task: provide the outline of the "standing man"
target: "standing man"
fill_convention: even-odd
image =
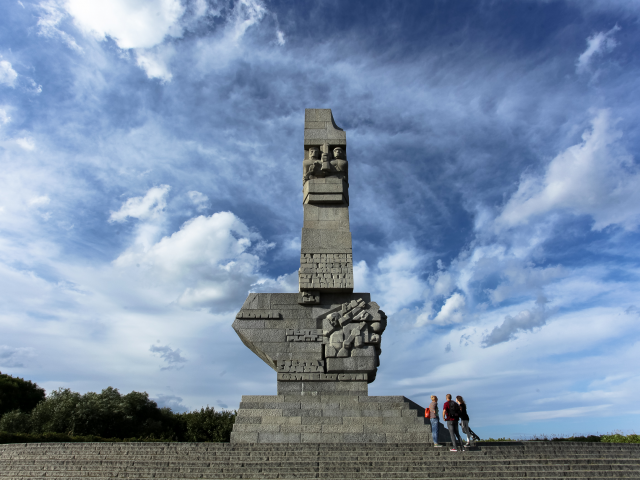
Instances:
[[[438,399],[436,395],[431,395],[431,402],[428,408],[429,414],[429,418],[431,426],[432,432],[432,436],[434,443],[434,447],[443,447],[438,443],[439,431],[438,406]]]
[[[458,430],[459,409],[459,405],[451,400],[452,398],[451,394],[447,394],[446,397],[447,401],[443,404],[443,418],[447,425],[453,445],[452,452],[457,452],[456,436],[460,444],[462,450],[463,447],[463,443]]]

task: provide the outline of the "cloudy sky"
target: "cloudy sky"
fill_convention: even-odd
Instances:
[[[296,292],[302,213],[301,169],[304,108],[331,108],[338,125],[347,131],[356,291],[368,291],[389,315],[379,373],[370,395],[404,395],[423,405],[431,394],[462,394],[468,400],[472,426],[482,437],[640,431],[640,296],[640,133],[640,2],[628,0],[415,1],[117,0],[90,2],[84,0],[5,1],[0,24],[0,371],[35,381],[47,389],[146,391],[161,404],[179,411],[202,407],[237,408],[242,394],[275,394],[276,374],[244,346],[230,326],[248,291]]]

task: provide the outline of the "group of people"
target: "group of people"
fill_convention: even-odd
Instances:
[[[443,404],[442,415],[443,419],[446,423],[451,439],[453,446],[452,451],[458,451],[458,442],[461,448],[472,446],[475,435],[469,427],[469,418],[466,405],[462,396],[456,396],[456,401],[453,401],[451,395],[447,393],[446,397],[447,401]],[[425,417],[429,418],[431,423],[433,440],[435,447],[443,447],[438,443],[439,423],[438,397],[432,394],[430,406],[425,410]],[[460,436],[458,425],[459,420],[461,422],[462,430],[467,436],[467,441],[465,445]]]

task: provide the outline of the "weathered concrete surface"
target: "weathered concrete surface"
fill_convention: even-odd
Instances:
[[[366,384],[374,381],[379,363],[381,336],[386,326],[386,316],[375,302],[371,302],[369,294],[347,293],[326,293],[308,296],[308,301],[300,294],[261,294],[249,295],[232,326],[244,344],[278,373],[278,388],[285,392],[302,391],[303,387],[288,384],[309,382],[306,392],[351,391],[366,395]],[[353,386],[341,385],[346,382],[353,382]],[[364,389],[354,386],[363,383]]]
[[[305,391],[280,391],[274,396],[243,396],[231,439],[232,443],[411,443],[433,443],[430,422],[424,418],[424,408],[403,396],[367,396],[365,383],[345,382],[351,389],[340,392],[334,391],[334,387],[341,383],[326,383],[330,391],[309,393]],[[445,426],[440,423],[439,442],[450,442],[449,434]],[[288,385],[309,385],[304,383],[292,383]]]
[[[334,433],[327,423],[324,433],[316,425],[273,423],[277,431],[270,432],[267,424],[263,432],[242,434],[249,443],[62,443],[0,445],[0,479],[23,479],[50,477],[69,479],[141,478],[172,479],[200,478],[205,479],[374,479],[414,479],[433,478],[451,480],[464,478],[505,479],[515,478],[552,479],[564,478],[583,479],[640,479],[640,444],[621,444],[546,442],[485,443],[470,451],[459,453],[421,443],[351,443],[346,449],[344,445],[328,445],[335,439],[342,443],[342,438],[378,440],[381,434],[369,433],[365,424],[362,432],[356,423],[350,433]],[[288,443],[265,443],[270,434],[273,439],[293,441]],[[307,443],[314,438],[324,443]],[[385,434],[385,440],[390,440],[394,434]],[[282,419],[300,417],[278,417]]]

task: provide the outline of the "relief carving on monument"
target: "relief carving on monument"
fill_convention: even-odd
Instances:
[[[361,299],[341,304],[341,311],[329,313],[323,320],[322,327],[322,333],[325,338],[323,342],[325,344],[324,353],[325,358],[335,357],[340,358],[360,356],[376,356],[376,367],[379,363],[378,358],[381,352],[380,346],[381,336],[386,327],[387,321],[386,313],[378,309],[376,303],[368,304]],[[369,312],[375,304],[373,314]]]
[[[303,184],[312,179],[329,178],[334,178],[341,179],[348,183],[348,160],[347,162],[344,148],[336,145],[331,154],[330,145],[326,143],[319,148],[314,146],[309,147],[303,162]],[[321,155],[318,159],[318,157],[321,151]]]

